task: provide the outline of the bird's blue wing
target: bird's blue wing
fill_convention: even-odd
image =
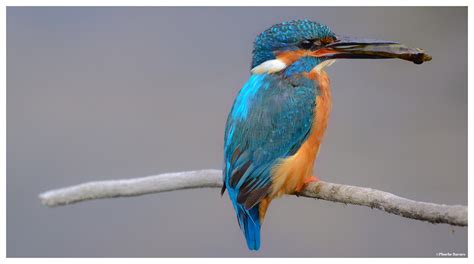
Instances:
[[[271,170],[280,160],[294,154],[309,136],[312,125],[317,90],[313,81],[302,77],[283,78],[275,75],[265,74],[261,75],[252,75],[248,81],[241,90],[235,101],[227,120],[225,136],[225,156],[224,185],[223,192],[226,187],[236,210],[249,210],[271,191]]]

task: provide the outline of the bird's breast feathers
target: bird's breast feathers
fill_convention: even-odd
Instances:
[[[278,197],[284,194],[289,194],[294,192],[296,188],[301,188],[306,179],[311,177],[313,166],[319,150],[321,142],[328,124],[329,116],[332,107],[331,94],[328,77],[325,72],[316,69],[307,74],[307,77],[317,82],[318,88],[318,93],[314,110],[312,126],[310,135],[295,154],[280,161],[273,169],[272,173],[273,183],[271,197]]]
[[[321,86],[327,79],[319,75],[297,76],[286,78],[271,74],[251,75],[249,80],[239,92],[228,118],[225,137],[225,185],[234,201],[234,206],[241,204],[248,209],[268,195],[274,196],[295,191],[293,186],[311,175],[312,166],[319,147],[319,143],[325,128],[326,118],[330,105],[329,96]],[[319,87],[315,84],[315,80],[319,82]]]

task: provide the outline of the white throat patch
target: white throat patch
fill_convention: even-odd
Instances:
[[[251,69],[251,73],[255,74],[274,73],[278,72],[286,68],[287,66],[284,62],[278,59],[273,59],[275,60],[269,60],[262,63],[258,65]]]
[[[272,60],[268,60],[258,65],[251,69],[251,73],[255,74],[274,73],[279,72],[285,69],[289,65],[287,65],[282,61],[278,59],[274,59]],[[331,66],[335,61],[334,59],[329,59],[331,60],[326,60],[320,63],[315,67],[312,69],[319,73],[327,67]]]

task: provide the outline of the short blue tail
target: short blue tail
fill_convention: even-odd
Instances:
[[[259,206],[258,204],[249,210],[239,210],[238,214],[239,222],[244,233],[246,239],[247,245],[250,250],[258,250],[260,247],[260,231],[261,227],[259,217]]]

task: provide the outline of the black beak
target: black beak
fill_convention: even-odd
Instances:
[[[433,58],[424,51],[424,50],[416,48],[410,48],[402,44],[396,42],[364,39],[359,39],[344,37],[342,37],[327,45],[322,48],[324,51],[319,53],[325,57],[337,59],[341,58],[356,59],[391,59],[396,58],[413,62],[416,64],[420,64],[426,61],[429,61]]]

